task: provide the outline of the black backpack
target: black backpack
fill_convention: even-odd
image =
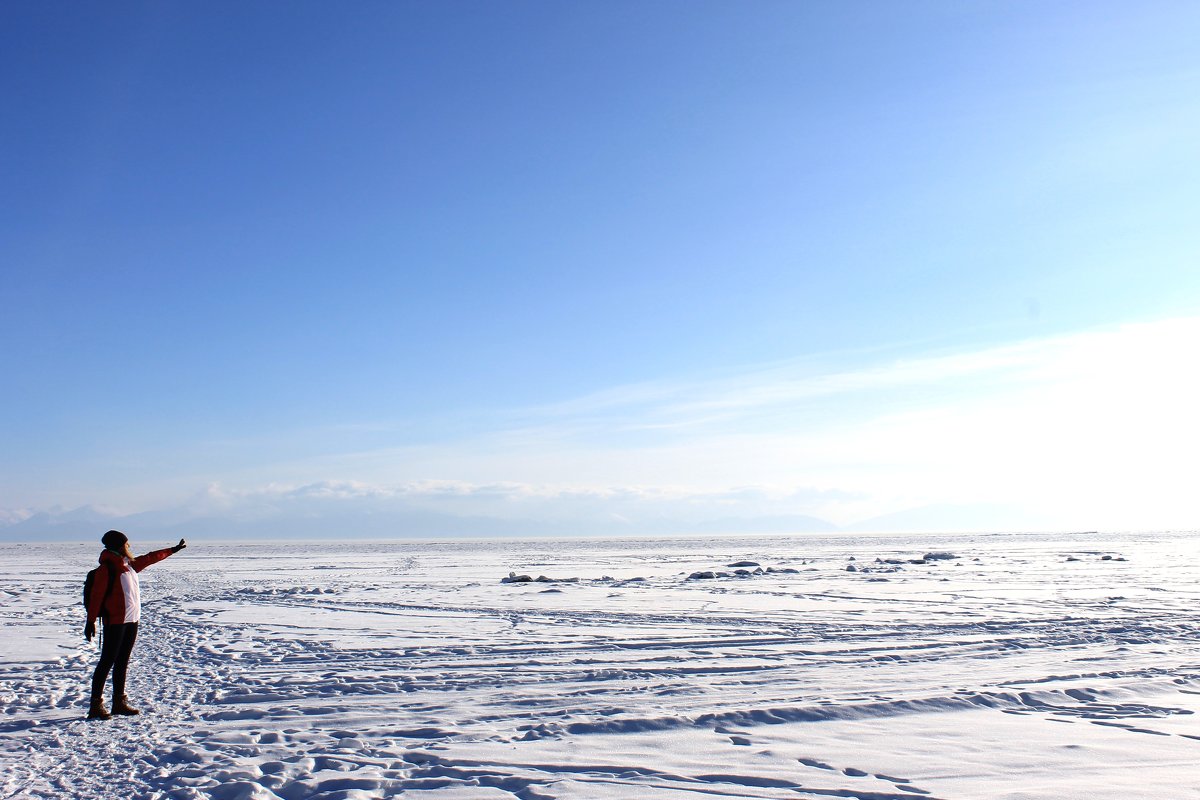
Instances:
[[[90,598],[96,575],[101,569],[106,568],[109,570],[109,582],[100,606],[100,617],[103,618],[105,614],[105,607],[114,585],[120,579],[114,566],[110,563],[93,569],[88,572],[85,578],[83,589],[83,604],[86,612]]]

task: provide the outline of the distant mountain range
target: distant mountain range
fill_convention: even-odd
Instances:
[[[307,538],[333,536],[368,538],[538,537],[583,535],[762,534],[778,535],[809,533],[1007,531],[1045,529],[1038,519],[1015,508],[1001,505],[931,505],[876,517],[843,527],[817,517],[795,514],[727,516],[696,520],[660,515],[645,519],[617,518],[613,515],[555,519],[503,517],[485,514],[462,515],[398,504],[357,504],[344,501],[302,506],[198,511],[184,508],[150,511],[127,515],[93,506],[43,511],[8,524],[0,523],[0,542],[91,541],[110,528],[122,529],[136,539],[171,540],[179,537],[259,539],[281,537]]]
[[[729,517],[694,523],[658,519],[641,522],[593,519],[575,521],[503,518],[479,515],[459,515],[409,508],[380,513],[378,509],[339,508],[336,512],[319,514],[282,512],[268,515],[196,515],[178,510],[121,515],[88,506],[64,511],[40,512],[18,522],[0,527],[0,541],[84,541],[97,538],[110,528],[122,529],[132,536],[165,539],[188,537],[258,539],[280,537],[310,538],[334,535],[368,538],[511,537],[527,536],[704,534],[832,532],[839,528],[824,520],[804,515],[781,515],[757,517]]]

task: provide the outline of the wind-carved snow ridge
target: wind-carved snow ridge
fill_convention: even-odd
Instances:
[[[387,798],[419,791],[422,798],[858,798],[1200,798],[1193,775],[1200,737],[1200,555],[1188,534],[1087,536],[1002,536],[410,543],[196,546],[143,574],[144,614],[129,691],[142,717],[85,723],[86,685],[97,652],[82,643],[78,586],[96,555],[91,545],[3,546],[0,618],[6,645],[0,655],[0,800],[59,798],[239,800]]]

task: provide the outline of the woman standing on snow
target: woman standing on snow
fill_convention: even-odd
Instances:
[[[96,570],[87,604],[87,622],[83,633],[89,643],[96,633],[95,622],[98,617],[104,621],[101,657],[93,675],[89,719],[108,719],[112,716],[104,707],[102,694],[110,669],[113,677],[112,713],[127,716],[139,714],[139,709],[131,708],[125,695],[126,672],[130,655],[136,639],[140,614],[140,591],[137,573],[186,547],[183,538],[175,547],[154,551],[135,558],[130,550],[127,535],[112,529],[101,538],[105,548],[99,556],[100,569]]]

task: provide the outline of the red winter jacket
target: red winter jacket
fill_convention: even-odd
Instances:
[[[87,606],[88,622],[93,622],[99,617],[103,617],[106,624],[132,623],[140,621],[140,587],[137,574],[145,568],[164,559],[173,554],[174,549],[169,548],[150,552],[130,560],[119,554],[107,549],[100,554],[99,561],[101,568],[96,572]],[[114,576],[117,581],[109,592],[109,582]]]

